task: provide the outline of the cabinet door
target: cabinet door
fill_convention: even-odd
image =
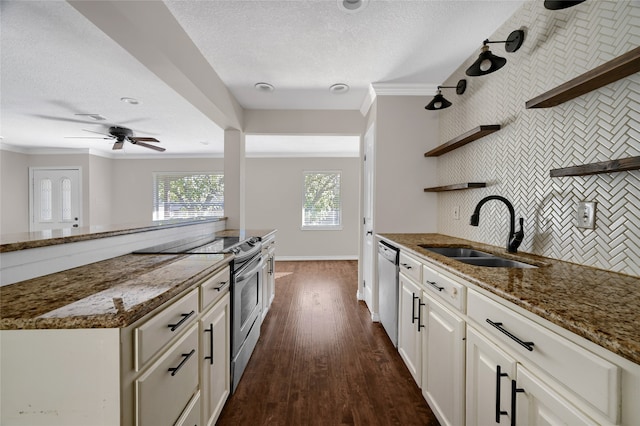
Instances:
[[[421,308],[422,300],[420,287],[402,273],[399,276],[399,284],[400,288],[398,317],[399,319],[398,350],[407,367],[418,385],[421,386],[422,349],[421,338],[425,331],[421,316]]]
[[[261,313],[261,322],[265,318],[268,312],[269,306],[270,295],[269,294],[269,264],[268,259],[263,265],[261,273],[261,292],[262,296]]]
[[[516,422],[517,426],[534,425],[564,425],[573,426],[597,424],[544,382],[521,365],[518,364],[516,386],[511,398],[516,398]]]
[[[268,262],[269,266],[268,275],[268,305],[270,306],[275,296],[275,248],[271,248],[269,251],[269,255]]]
[[[511,423],[511,381],[515,379],[516,363],[514,359],[510,357],[471,327],[467,327],[466,346],[466,426],[486,426],[498,424],[507,425]]]
[[[202,347],[201,368],[202,396],[203,424],[214,425],[230,392],[230,297],[227,293],[201,320],[201,337]]]
[[[465,322],[454,313],[430,298],[424,292],[423,297],[426,303],[423,309],[427,334],[423,336],[423,369],[422,383],[423,395],[443,425],[460,425],[464,423],[464,384],[465,358],[464,354]]]

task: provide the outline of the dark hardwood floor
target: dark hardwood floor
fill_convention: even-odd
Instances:
[[[357,263],[353,261],[315,261],[311,262],[276,262],[276,297],[262,326],[260,339],[235,393],[229,399],[218,421],[217,425],[439,425],[397,352],[379,323],[372,323],[367,307],[356,299],[357,283]]]

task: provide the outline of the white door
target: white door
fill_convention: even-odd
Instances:
[[[510,425],[511,421],[511,382],[515,379],[516,369],[516,361],[500,350],[497,346],[475,331],[472,327],[467,327],[466,339],[466,426]]]
[[[364,214],[362,233],[363,237],[363,260],[362,269],[364,285],[362,291],[362,297],[369,308],[374,321],[378,321],[377,294],[377,290],[375,269],[375,254],[373,212],[374,198],[374,126],[371,126],[365,134],[364,143],[364,186],[363,184],[364,197],[363,216]]]
[[[426,303],[422,316],[426,326],[426,336],[422,335],[423,347],[422,387],[425,398],[436,414],[442,425],[454,426],[464,424],[465,370],[465,323],[461,318],[438,303],[426,297],[426,293],[422,292]]]
[[[79,168],[59,169],[46,169],[30,168],[30,231],[37,231],[78,227],[82,225],[81,214],[81,174]]]

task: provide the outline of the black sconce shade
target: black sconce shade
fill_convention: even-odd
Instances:
[[[518,50],[524,41],[524,31],[520,30],[514,30],[505,41],[489,41],[488,39],[483,42],[482,50],[478,58],[466,71],[466,75],[471,76],[480,76],[489,74],[502,68],[507,62],[504,58],[494,55],[486,44],[493,43],[505,43],[505,50],[510,53]]]
[[[448,108],[453,104],[451,102],[445,99],[441,93],[441,88],[455,88],[458,95],[460,95],[464,93],[466,89],[466,79],[460,79],[456,86],[438,86],[438,90],[432,101],[427,105],[426,104],[425,109],[430,110],[438,110]]]
[[[544,0],[544,8],[551,10],[558,10],[568,8],[584,2],[586,0]]]

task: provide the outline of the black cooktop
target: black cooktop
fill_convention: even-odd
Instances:
[[[138,254],[170,254],[193,253],[201,254],[214,253],[224,253],[228,252],[235,246],[239,245],[241,242],[239,237],[217,237],[208,235],[198,238],[191,238],[178,240],[162,244],[149,247],[132,252]]]

